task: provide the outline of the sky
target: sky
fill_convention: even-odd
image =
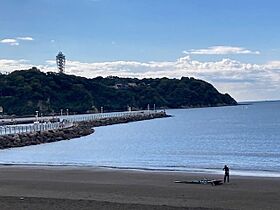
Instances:
[[[166,77],[171,78],[192,77],[210,82],[222,93],[228,93],[238,101],[273,100],[280,100],[280,15],[279,11],[280,1],[275,0],[111,0],[0,0],[0,72],[4,73],[19,70],[27,69],[34,66],[45,72],[51,71],[58,72],[55,61],[55,57],[60,50],[66,55],[66,73],[92,78],[98,76],[143,77],[156,78]]]

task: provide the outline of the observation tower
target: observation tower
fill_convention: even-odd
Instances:
[[[58,67],[59,73],[64,73],[66,60],[65,57],[65,55],[61,52],[60,51],[56,57],[57,69]]]

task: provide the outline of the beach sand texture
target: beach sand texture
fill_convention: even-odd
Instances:
[[[219,186],[187,184],[182,184],[174,183],[175,180],[189,180],[207,178],[222,178],[221,175],[216,175],[164,172],[152,172],[89,168],[53,167],[31,167],[9,166],[2,166],[0,169],[0,209],[4,210],[9,209],[66,209],[70,210],[75,209],[279,209],[280,203],[280,178],[237,177],[231,177],[231,183]]]

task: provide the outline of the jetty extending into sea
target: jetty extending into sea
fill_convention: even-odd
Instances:
[[[169,117],[165,111],[147,111],[137,111],[125,112],[117,113],[119,112],[111,113],[95,114],[83,116],[74,116],[63,118],[62,117],[60,122],[37,123],[25,125],[5,126],[0,126],[0,149],[2,149],[32,145],[54,142],[64,140],[69,140],[75,138],[77,138],[91,134],[94,132],[94,127],[96,127],[129,122],[146,120],[158,118]]]

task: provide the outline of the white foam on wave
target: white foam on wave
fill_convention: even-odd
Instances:
[[[18,162],[20,161],[15,162],[11,161],[12,162],[0,162],[0,165],[24,166],[53,166],[57,167],[62,166],[79,167],[84,168],[82,167],[93,168],[102,168],[122,170],[128,170],[145,171],[164,172],[193,173],[204,174],[223,175],[224,172],[222,170],[214,169],[188,168],[180,167],[176,168],[162,167],[144,167],[138,166],[140,167],[128,166],[121,166],[103,165],[99,165],[99,166],[88,163],[80,164],[82,163],[62,162]],[[229,174],[234,176],[255,177],[263,177],[280,178],[280,172],[275,171],[271,171],[241,170],[231,170]]]

